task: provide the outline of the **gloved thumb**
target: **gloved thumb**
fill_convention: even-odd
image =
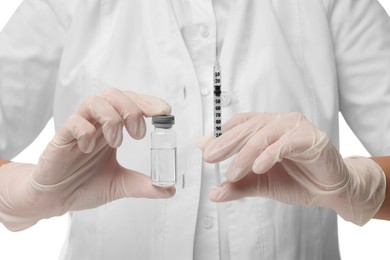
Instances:
[[[261,174],[249,173],[243,178],[236,182],[229,182],[229,181],[222,183],[220,187],[213,188],[209,193],[209,199],[214,202],[223,202],[241,199],[241,198],[257,196],[267,196],[268,192],[268,178],[267,174]]]
[[[124,193],[124,197],[145,198],[169,198],[174,196],[176,191],[175,186],[171,185],[172,186],[156,186],[151,183],[150,177],[144,174],[129,170],[128,169],[125,173],[121,174],[122,178],[122,186]]]

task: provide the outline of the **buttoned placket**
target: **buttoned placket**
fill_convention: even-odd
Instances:
[[[190,24],[186,21],[188,28],[183,28],[179,25],[180,30],[174,26],[174,17],[167,8],[163,6],[163,3],[159,4],[160,12],[152,14],[148,13],[149,17],[153,15],[153,20],[149,19],[151,32],[147,32],[149,39],[151,53],[155,59],[164,82],[170,87],[171,92],[178,91],[180,96],[188,96],[191,100],[183,109],[194,111],[199,99],[201,105],[203,126],[203,134],[213,132],[213,69],[215,59],[216,37],[216,21],[214,13],[212,0],[204,0],[198,1],[190,0],[189,14],[193,16]],[[186,175],[186,188],[172,200],[167,203],[167,215],[186,199],[189,210],[189,203],[194,203],[193,198],[199,196],[199,206],[197,213],[189,218],[197,217],[195,233],[194,250],[194,259],[220,259],[219,251],[220,247],[219,224],[216,204],[208,200],[208,192],[215,185],[214,164],[204,164],[197,175],[193,173]],[[176,219],[166,218],[164,244],[164,256],[169,259],[174,252],[169,249],[175,247],[172,243],[175,233],[173,225],[177,224]],[[188,247],[183,247],[177,252],[175,258],[179,255],[183,256],[188,254]],[[194,102],[196,88],[194,86],[198,87],[198,99]],[[193,172],[197,165],[185,166]],[[201,183],[200,194],[193,194]],[[171,37],[167,43],[168,31]],[[181,30],[182,41],[178,38]],[[222,235],[223,239],[227,240],[227,235]],[[179,49],[172,53],[174,47]],[[190,234],[188,229],[185,238]],[[168,24],[163,18],[170,20]],[[183,2],[176,2],[176,4],[183,4]],[[182,47],[185,43],[186,50]],[[175,101],[179,101],[179,95]],[[200,178],[202,183],[197,182]]]
[[[187,143],[185,133],[191,136],[200,136],[202,132],[202,116],[199,112],[202,106],[198,88],[199,82],[191,58],[179,29],[172,9],[168,1],[143,1],[144,7],[144,31],[148,46],[148,50],[154,63],[162,85],[168,90],[173,102],[173,111],[178,122],[175,126],[178,136],[178,177],[185,175],[185,186],[182,190],[178,185],[175,197],[167,201],[161,230],[154,232],[154,240],[158,242],[153,251],[153,259],[191,259],[193,255],[193,245],[200,189],[201,153],[195,142],[185,146],[186,151],[180,151],[182,143]],[[179,123],[185,121],[187,115],[196,123],[191,124]],[[179,235],[182,245],[178,247],[178,237]]]
[[[212,132],[214,127],[213,122],[214,111],[213,102],[213,78],[212,69],[215,61],[216,38],[217,25],[212,0],[203,0],[199,1],[190,1],[193,21],[192,22],[192,34],[186,35],[190,38],[185,40],[198,78],[202,102],[204,134]],[[214,165],[204,163],[202,170],[201,190],[194,247],[194,259],[220,259],[220,239],[227,239],[226,237],[220,238],[219,229],[217,205],[208,199],[208,193],[211,188],[216,186],[214,174]]]

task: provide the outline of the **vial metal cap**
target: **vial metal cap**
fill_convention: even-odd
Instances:
[[[173,115],[164,115],[162,116],[156,116],[152,117],[152,123],[155,127],[162,128],[171,128],[174,123],[175,125],[175,119]]]

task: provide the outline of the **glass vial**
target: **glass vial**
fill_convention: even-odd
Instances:
[[[158,116],[152,117],[152,123],[155,127],[154,131],[151,134],[151,173],[152,183],[155,185],[162,186],[175,185],[176,181],[176,135],[172,127],[175,122],[174,116],[170,115],[164,116]]]

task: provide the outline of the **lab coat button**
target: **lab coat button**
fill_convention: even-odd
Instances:
[[[204,97],[209,95],[210,94],[210,90],[207,88],[202,88],[201,91],[201,95],[204,96]]]
[[[231,103],[231,97],[230,93],[229,93],[226,91],[222,91],[221,96],[221,105],[222,107],[226,107],[230,105]]]
[[[201,36],[205,38],[209,36],[210,34],[210,32],[209,27],[203,24],[201,24],[198,29]]]
[[[203,225],[205,229],[211,229],[213,226],[213,217],[211,216],[207,216],[204,218]]]

